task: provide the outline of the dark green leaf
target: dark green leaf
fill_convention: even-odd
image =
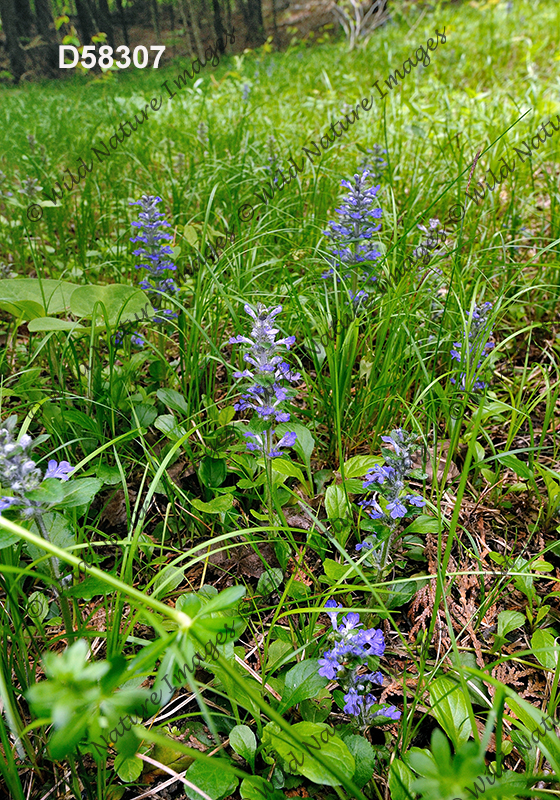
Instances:
[[[227,471],[225,459],[212,458],[209,455],[202,458],[198,472],[199,479],[203,485],[209,488],[215,488],[221,486],[226,477]]]
[[[192,783],[197,786],[214,800],[219,800],[235,791],[239,783],[239,779],[227,771],[219,763],[224,759],[214,758],[215,763],[197,761],[189,767],[186,773],[187,779]],[[190,787],[185,786],[185,793],[190,800],[203,800],[200,794]]]
[[[285,678],[285,685],[281,703],[278,708],[279,713],[283,713],[294,706],[302,700],[311,698],[316,696],[318,692],[326,686],[328,682],[327,678],[323,677],[318,674],[319,665],[317,659],[307,659],[296,665],[287,672]]]
[[[375,753],[371,744],[365,740],[363,736],[355,735],[347,735],[342,738],[344,742],[353,756],[356,764],[356,770],[352,779],[357,786],[361,789],[372,778],[375,766]]]
[[[245,725],[236,725],[230,732],[229,737],[231,745],[234,751],[248,762],[253,770],[255,765],[255,755],[257,747],[257,743],[255,735],[251,729]]]

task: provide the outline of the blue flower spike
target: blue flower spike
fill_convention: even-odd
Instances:
[[[400,718],[400,712],[395,707],[379,704],[372,692],[375,686],[383,686],[383,676],[380,671],[370,672],[359,672],[364,665],[375,668],[378,659],[384,654],[385,646],[383,632],[378,629],[364,629],[357,612],[350,612],[343,618],[339,626],[337,616],[343,608],[332,598],[328,599],[324,608],[330,619],[332,628],[328,638],[333,645],[331,649],[325,651],[319,659],[319,675],[338,682],[344,692],[344,712],[354,717],[354,724],[363,730],[376,722],[378,717],[396,720]]]

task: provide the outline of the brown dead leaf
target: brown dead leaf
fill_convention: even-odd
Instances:
[[[226,550],[216,551],[211,551],[208,557],[209,570],[215,572],[227,572],[231,574],[247,576],[258,579],[265,572],[267,567],[275,567],[279,566],[273,547],[267,543],[257,543],[256,546],[262,558],[248,545],[237,545]]]
[[[116,527],[127,524],[127,512],[124,491],[121,489],[117,489],[115,495],[110,501],[104,509],[101,515],[101,522],[106,522],[112,527]],[[132,509],[136,500],[137,494],[133,489],[128,489],[129,501]]]

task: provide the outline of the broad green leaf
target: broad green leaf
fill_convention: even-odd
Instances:
[[[286,800],[286,795],[278,789],[270,788],[265,780],[259,776],[252,776],[251,780],[247,778],[242,781],[240,789],[240,794],[243,800],[269,800]]]
[[[114,762],[114,768],[120,779],[126,782],[133,782],[137,780],[142,772],[143,767],[143,763],[139,758],[133,757],[125,757],[121,755],[117,755]]]
[[[346,735],[343,739],[345,745],[347,746],[355,761],[356,769],[352,781],[361,789],[372,778],[375,766],[375,753],[372,746],[363,736],[355,735]]]
[[[383,462],[383,458],[379,456],[360,455],[351,458],[344,463],[344,478],[355,478],[364,477],[368,471]]]
[[[213,763],[197,761],[189,767],[186,773],[186,778],[193,784],[198,787],[213,800],[218,800],[231,794],[236,790],[239,783],[239,779],[227,771],[220,765],[222,758],[213,758]],[[185,792],[189,800],[203,800],[202,796],[189,786],[184,786]],[[224,762],[229,764],[229,761]]]
[[[225,610],[236,607],[239,601],[245,596],[246,590],[244,586],[239,585],[229,587],[221,592],[211,600],[203,605],[200,612],[203,615]],[[231,621],[229,619],[225,621]]]
[[[95,312],[96,325],[104,325],[105,319],[100,304],[105,308],[109,323],[112,328],[127,321],[136,321],[140,323],[144,317],[143,312],[149,316],[153,314],[151,302],[143,291],[137,288],[120,284],[110,284],[105,286],[95,285],[78,287],[72,294],[70,300],[70,308],[73,314],[80,317],[91,318]]]
[[[327,558],[324,562],[323,566],[328,582],[333,583],[333,584],[344,579],[347,580],[351,580],[359,575],[352,564],[344,563],[339,563]]]
[[[556,642],[555,637],[545,630],[536,630],[532,637],[531,642],[533,653],[541,665],[555,672],[557,667],[560,648]]]
[[[515,629],[523,626],[526,620],[525,616],[519,612],[510,610],[506,610],[499,613],[498,618],[498,624],[497,628],[498,636],[503,637]]]
[[[391,796],[391,800],[413,800],[414,794],[411,789],[412,783],[415,777],[411,769],[401,760],[395,759],[391,764],[388,781]]]
[[[310,596],[310,592],[309,588],[306,584],[301,581],[295,580],[291,580],[289,584],[288,589],[287,596],[299,601],[309,600]]]
[[[48,512],[42,515],[42,519],[47,531],[49,538],[52,544],[64,549],[71,547],[77,543],[76,536],[67,520],[60,514],[52,512]],[[27,542],[25,546],[32,559],[38,559],[45,556],[45,551],[31,543]],[[30,529],[34,533],[38,535],[42,535],[35,522],[33,522]],[[47,564],[43,562],[38,568],[42,571],[47,572],[49,571]]]
[[[355,771],[355,760],[345,743],[337,736],[328,725],[304,721],[291,726],[291,731],[304,745],[299,745],[291,741],[288,735],[274,723],[268,723],[263,734],[263,744],[273,748],[283,759],[285,768],[290,772],[303,775],[316,783],[331,786],[340,785],[341,781],[313,756],[316,752],[324,762],[344,776],[352,776]]]
[[[551,509],[557,508],[560,502],[560,483],[553,478],[559,478],[558,474],[546,468],[540,467],[540,465],[536,465],[543,476],[547,489]]]
[[[408,761],[416,772],[423,776],[436,776],[438,773],[438,768],[436,760],[434,756],[430,750],[426,748],[411,747],[406,756]]]
[[[197,229],[190,225],[184,225],[183,236],[191,246],[197,248],[198,242]]]
[[[51,279],[21,278],[0,280],[0,303],[11,303],[17,306],[23,302],[29,301],[41,309],[40,316],[59,314],[69,309],[73,292],[80,288],[77,284]],[[87,290],[93,287],[82,287]],[[38,316],[34,312],[33,317]]]
[[[97,596],[106,596],[112,594],[114,591],[112,587],[104,581],[92,575],[87,575],[85,579],[65,590],[66,596],[75,597],[85,600],[90,600]]]
[[[76,479],[63,483],[64,496],[63,500],[59,503],[60,507],[67,508],[71,508],[88,504],[92,501],[94,497],[101,488],[103,484],[101,480],[89,476],[88,478]]]
[[[326,688],[318,692],[316,697],[301,701],[299,705],[299,710],[303,720],[311,722],[317,722],[321,723],[325,721],[331,713],[332,707],[332,697],[330,692]]]
[[[283,580],[284,576],[282,570],[278,568],[270,568],[260,576],[257,586],[257,593],[264,595],[267,595],[279,588]]]
[[[13,534],[8,532],[4,530],[0,530],[0,550],[10,546],[16,543],[20,538],[17,534]]]
[[[423,514],[419,514],[407,527],[404,532],[405,534],[416,533],[439,533],[440,527],[440,521],[436,518]]]
[[[405,583],[398,583],[390,585],[385,588],[378,590],[378,596],[388,610],[391,610],[399,607],[410,601],[422,586],[428,583],[427,579],[426,581],[409,581]]]
[[[272,461],[273,470],[281,474],[281,475],[295,477],[300,481],[305,489],[307,489],[307,482],[300,468],[292,462],[286,459],[277,458]]]
[[[96,475],[105,485],[113,485],[121,482],[121,476],[118,467],[105,464],[100,464],[96,471]]]
[[[26,610],[33,620],[43,621],[47,615],[49,610],[49,602],[45,596],[45,595],[38,591],[34,591],[28,598],[26,606]]]
[[[157,597],[161,594],[166,594],[173,591],[175,589],[181,584],[184,579],[184,567],[168,565],[158,572],[153,584],[152,596]]]
[[[174,411],[184,414],[188,416],[190,413],[188,405],[182,394],[174,390],[168,388],[158,389],[156,394],[159,400]]]
[[[44,315],[44,308],[38,303],[28,300],[29,301],[24,301],[8,303],[4,301],[0,301],[0,308],[18,319],[25,320],[31,320],[45,316]]]
[[[131,428],[142,427],[146,428],[154,424],[157,417],[157,410],[153,406],[146,403],[140,403],[134,406],[134,414],[131,409],[130,418]]]
[[[295,660],[294,650],[290,643],[281,641],[280,639],[275,639],[268,649],[267,656],[266,670],[267,674],[272,674],[280,663],[287,663],[292,660]]]
[[[472,734],[472,729],[470,721],[467,703],[461,686],[449,678],[442,676],[431,682],[428,687],[432,705],[431,712],[452,741],[456,748],[468,740]]]
[[[83,714],[72,714],[67,724],[55,730],[49,740],[49,750],[52,758],[58,761],[63,759],[74,750],[87,731],[88,723],[88,717]]]
[[[78,324],[78,323],[60,319],[55,317],[47,317],[43,316],[31,320],[28,324],[28,329],[33,332],[46,331],[87,331],[87,328]]]
[[[204,486],[211,488],[215,488],[221,486],[225,479],[227,474],[226,459],[215,458],[208,456],[204,456],[201,460],[200,466],[198,472],[198,477]]]
[[[215,497],[207,503],[197,499],[193,499],[190,501],[194,507],[200,511],[213,514],[224,513],[230,509],[233,505],[233,496],[230,494],[226,494]]]
[[[296,432],[297,438],[293,448],[297,454],[301,457],[308,470],[310,470],[310,459],[315,446],[315,441],[313,437],[306,427],[298,423],[297,422],[282,423],[276,426],[276,432],[278,436],[282,436],[288,432]]]
[[[229,737],[231,746],[236,753],[247,761],[254,772],[255,760],[255,755],[257,747],[257,741],[254,732],[246,725],[236,725],[230,732]]]
[[[174,415],[160,415],[153,423],[154,427],[166,434],[169,438],[177,440],[185,436],[187,432],[182,425],[177,424]]]
[[[278,708],[278,713],[283,713],[294,706],[302,700],[312,698],[322,689],[327,685],[328,679],[319,675],[318,672],[319,664],[317,659],[306,659],[292,668],[286,673],[285,680],[284,691],[282,695],[282,700]]]
[[[218,426],[225,426],[229,424],[233,419],[235,415],[235,408],[232,406],[228,406],[222,409],[221,409],[218,415]]]
[[[517,475],[524,480],[528,480],[534,482],[534,476],[533,472],[529,467],[529,466],[514,455],[510,454],[497,456],[497,460],[504,466],[512,470]]]
[[[50,478],[43,481],[38,488],[26,493],[26,497],[34,501],[47,505],[52,505],[60,503],[64,498],[65,495],[63,483],[58,479],[54,478]]]
[[[331,485],[326,489],[325,500],[325,506],[329,520],[340,519],[351,519],[351,512],[350,505],[341,486],[335,485]]]

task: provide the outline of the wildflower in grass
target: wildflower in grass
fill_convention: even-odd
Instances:
[[[387,162],[382,157],[387,151],[377,144],[373,144],[373,149],[367,149],[368,156],[364,160],[361,168],[367,168],[370,172],[372,180],[377,181],[383,176],[384,171],[387,166]]]
[[[383,441],[392,445],[393,450],[383,448],[382,451],[385,461],[384,465],[377,465],[367,473],[363,482],[363,489],[375,489],[372,497],[359,502],[369,516],[389,528],[389,533],[383,546],[380,561],[381,570],[385,566],[396,526],[400,520],[416,508],[422,508],[425,504],[424,498],[407,490],[407,479],[414,471],[412,456],[417,449],[416,436],[401,429],[396,429],[388,436],[381,437]]]
[[[383,632],[378,629],[364,629],[357,613],[351,612],[345,616],[339,626],[337,616],[342,608],[331,597],[325,605],[325,610],[331,621],[332,630],[328,637],[333,646],[331,650],[326,650],[318,661],[320,675],[338,682],[344,693],[344,712],[353,716],[355,724],[363,730],[383,718],[400,719],[400,713],[395,707],[379,704],[372,692],[375,686],[383,686],[383,674],[377,670],[379,658],[384,654],[385,646]],[[359,670],[366,664],[371,671],[360,674]]]
[[[350,191],[343,199],[341,207],[335,210],[340,217],[339,222],[329,221],[330,229],[322,232],[332,239],[335,248],[331,250],[333,257],[332,267],[339,263],[352,268],[355,276],[354,285],[357,280],[368,281],[377,279],[371,268],[371,263],[380,258],[381,254],[369,241],[382,226],[374,222],[382,217],[381,208],[373,207],[380,186],[368,187],[366,182],[370,172],[366,167],[361,174],[354,174],[354,183],[344,180],[340,184]],[[333,273],[331,268],[322,277]],[[353,285],[354,292],[357,287]]]
[[[463,342],[455,342],[451,353],[452,359],[457,361],[460,365],[462,370],[459,377],[460,388],[465,391],[482,390],[488,385],[478,377],[483,367],[483,361],[495,346],[489,340],[493,333],[490,329],[489,317],[493,304],[488,301],[479,306],[475,305],[470,317],[469,334],[464,336]],[[453,377],[450,382],[455,384],[457,380]],[[469,386],[467,386],[467,374]]]
[[[420,223],[417,227],[426,234],[427,238],[424,242],[414,249],[412,254],[414,259],[421,260],[426,264],[435,256],[445,255],[445,250],[435,249],[440,238],[443,237],[442,241],[445,241],[445,232],[442,227],[440,220],[437,218],[429,219],[429,229]],[[437,274],[442,274],[442,270],[436,270]]]
[[[142,257],[144,262],[136,265],[136,269],[145,269],[149,275],[138,284],[151,297],[153,310],[157,313],[152,322],[161,324],[176,318],[178,314],[172,310],[162,308],[163,294],[176,295],[178,291],[174,279],[167,274],[177,268],[167,256],[172,255],[173,250],[162,242],[172,240],[172,236],[158,229],[168,227],[170,223],[161,219],[164,215],[157,211],[157,204],[162,202],[161,198],[149,195],[143,195],[140,200],[130,203],[130,205],[139,205],[142,209],[139,213],[140,221],[133,221],[132,225],[140,229],[135,237],[131,237],[130,241],[134,243],[140,242],[144,245],[133,251],[133,254]],[[131,339],[137,346],[143,346],[145,340],[136,333]]]
[[[2,422],[0,429],[0,484],[5,488],[11,490],[12,496],[0,497],[0,513],[9,509],[17,510],[24,518],[32,518],[40,534],[46,541],[50,541],[49,534],[43,516],[45,512],[52,504],[51,490],[41,486],[43,482],[56,479],[66,482],[74,468],[66,461],[57,462],[54,458],[48,461],[47,469],[44,476],[30,456],[30,452],[44,437],[39,437],[34,440],[27,434],[20,436],[19,441],[15,441],[13,435],[17,419],[15,415]],[[72,577],[61,578],[58,558],[51,556],[48,560],[54,584],[51,589],[60,606],[68,638],[73,636],[73,623],[67,598],[62,594],[62,588]],[[45,492],[41,498],[41,491]]]
[[[280,455],[280,448],[293,446],[296,439],[296,433],[287,433],[275,444],[273,422],[289,422],[290,415],[284,406],[291,393],[288,385],[301,380],[301,375],[291,371],[290,367],[283,359],[281,347],[288,349],[295,343],[295,337],[291,336],[275,340],[279,331],[275,326],[275,318],[282,310],[281,305],[270,309],[259,303],[256,312],[248,305],[244,306],[246,313],[254,320],[250,336],[238,335],[230,338],[229,344],[248,344],[250,349],[244,355],[244,361],[251,367],[234,373],[234,377],[250,379],[251,383],[234,407],[237,411],[254,410],[256,418],[255,430],[245,435],[256,440],[247,442],[247,450],[259,450],[269,459]]]
[[[200,144],[205,148],[209,147],[208,132],[208,127],[202,120],[197,127],[197,138]],[[208,151],[204,149],[204,154],[208,156]]]
[[[282,448],[291,447],[294,445],[297,437],[295,432],[288,433],[281,437],[279,441],[275,444],[273,448],[267,451],[268,444],[267,437],[268,431],[261,434],[246,432],[243,435],[248,438],[255,438],[255,442],[248,441],[246,445],[248,451],[264,452],[268,458],[274,458],[280,456]],[[271,437],[275,434],[275,431],[273,428],[270,432]]]
[[[33,200],[37,194],[41,191],[43,187],[39,185],[39,180],[35,178],[31,178],[27,177],[21,184],[21,188],[19,190],[20,193],[24,194],[27,199]]]
[[[30,517],[42,512],[41,503],[26,497],[27,493],[39,488],[42,481],[52,478],[56,478],[67,481],[73,469],[66,460],[59,463],[55,460],[49,460],[46,473],[42,475],[41,471],[30,457],[29,453],[35,445],[33,438],[26,434],[20,437],[19,441],[15,441],[12,435],[16,420],[15,417],[10,417],[0,429],[0,484],[12,491],[15,496],[0,498],[0,511],[15,505],[20,506],[22,515],[26,517]]]
[[[52,478],[57,478],[63,481],[67,481],[74,469],[68,462],[64,460],[59,463],[55,460],[48,460],[47,470],[45,474],[45,479]]]

